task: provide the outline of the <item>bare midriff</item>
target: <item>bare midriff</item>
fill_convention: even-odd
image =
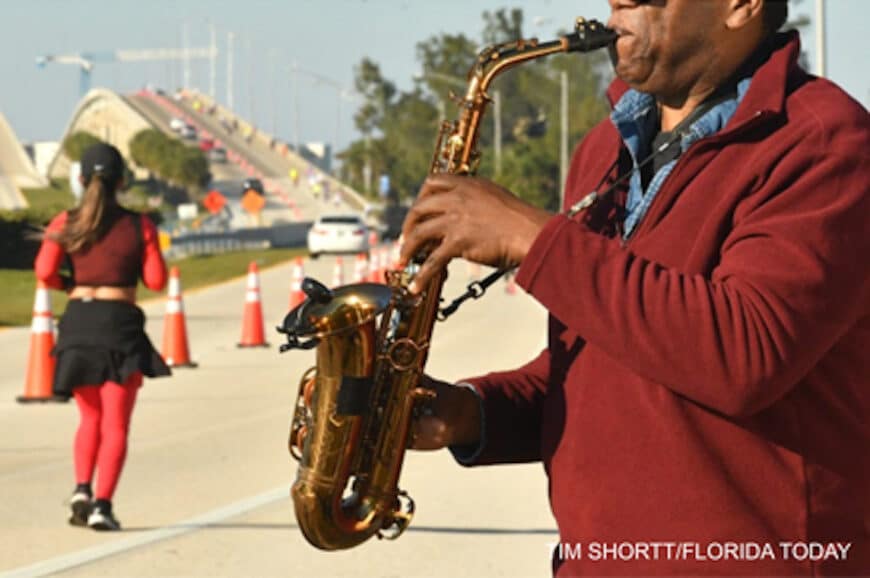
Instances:
[[[90,286],[76,286],[69,294],[69,299],[96,300],[108,300],[123,301],[131,303],[135,303],[136,299],[136,287]]]

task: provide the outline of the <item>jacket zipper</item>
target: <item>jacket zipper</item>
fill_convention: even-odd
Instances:
[[[630,235],[622,240],[622,246],[626,248],[643,232],[648,228],[651,216],[655,216],[653,210],[662,204],[662,199],[673,195],[667,187],[687,164],[691,156],[697,149],[721,141],[727,141],[753,128],[769,115],[769,111],[759,110],[748,120],[726,133],[715,134],[699,140],[692,144],[677,162],[674,168],[667,177],[641,220]]]

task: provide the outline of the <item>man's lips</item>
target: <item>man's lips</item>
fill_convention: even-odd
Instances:
[[[608,22],[608,28],[612,29],[620,37],[632,35],[632,33],[627,29],[617,25],[610,25]]]

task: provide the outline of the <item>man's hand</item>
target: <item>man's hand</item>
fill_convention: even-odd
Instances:
[[[480,403],[474,392],[464,387],[458,387],[423,375],[420,385],[433,390],[437,396],[431,403],[432,414],[420,416],[413,424],[412,449],[423,450],[435,450],[454,445],[468,445],[477,444],[480,439]]]
[[[431,253],[421,267],[410,289],[414,293],[424,286],[435,272],[446,267],[451,259],[461,257],[473,262],[500,268],[510,268],[519,265],[551,214],[521,201],[507,190],[488,180],[464,176],[442,174],[430,176],[425,182],[403,225],[404,242],[401,253],[401,266],[405,266],[421,249],[432,247]]]

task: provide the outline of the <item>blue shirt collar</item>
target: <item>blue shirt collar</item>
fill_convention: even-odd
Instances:
[[[611,120],[619,132],[632,159],[633,169],[629,182],[623,226],[623,238],[630,236],[646,213],[655,197],[677,162],[675,159],[660,168],[644,192],[639,166],[650,160],[652,139],[658,133],[659,123],[656,101],[651,95],[629,89],[616,105],[611,115]],[[731,119],[749,88],[751,77],[746,77],[738,83],[736,95],[725,99],[711,107],[689,126],[681,130],[680,145],[682,154],[696,141],[715,134],[723,129]]]
[[[656,101],[652,95],[629,89],[616,104],[611,114],[611,119],[629,150],[635,163],[639,162],[650,153],[649,146],[658,129],[658,117]],[[738,83],[736,97],[724,100],[709,110],[698,119],[685,131],[681,144],[683,150],[699,139],[710,136],[722,130],[731,119],[750,86],[751,77],[746,77]]]

